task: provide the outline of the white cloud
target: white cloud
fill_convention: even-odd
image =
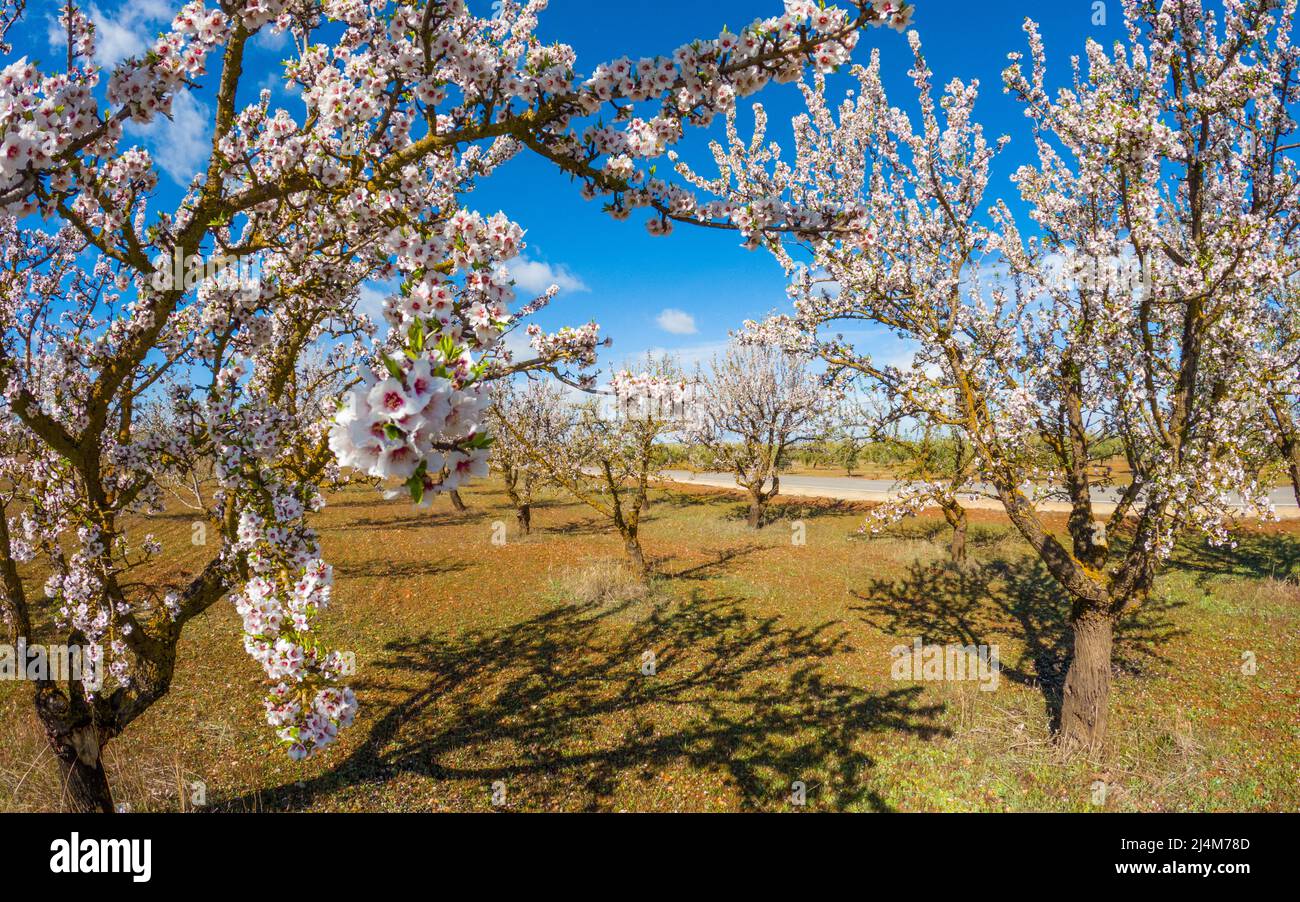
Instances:
[[[610,352],[609,361],[619,360],[637,369],[644,364],[647,356],[656,359],[667,356],[674,361],[686,372],[691,372],[698,366],[707,366],[713,359],[725,353],[728,346],[728,341],[723,340],[673,348],[659,346],[651,347],[637,353],[621,356]]]
[[[548,263],[534,260],[522,256],[513,259],[506,264],[519,291],[536,295],[542,294],[552,285],[558,286],[561,292],[585,292],[590,290],[583,280],[562,264],[554,266]]]
[[[89,4],[88,14],[95,29],[95,63],[110,68],[123,59],[143,53],[151,43],[161,24],[168,22],[174,17],[174,4],[166,0],[128,0],[111,12],[106,12],[96,4]],[[66,47],[67,37],[65,28],[59,24],[55,15],[50,15],[47,20],[48,41],[53,48]]]
[[[302,94],[302,85],[297,82],[286,82],[284,78],[284,70],[276,63],[266,73],[258,84],[258,91],[269,90],[274,95],[278,93],[288,96],[296,97]]]
[[[695,334],[697,330],[694,318],[690,313],[674,308],[666,308],[656,317],[656,322],[661,329],[669,333],[677,335],[686,335]]]
[[[181,91],[173,96],[171,118],[159,116],[146,125],[139,125],[127,120],[126,131],[144,136],[150,142],[153,158],[174,181],[183,186],[188,184],[195,174],[207,161],[211,148],[209,129],[210,110],[187,91]]]
[[[95,26],[95,48],[94,61],[102,66],[110,67],[128,57],[139,55],[146,48],[143,34],[135,30],[124,21],[107,18],[97,7],[92,7],[90,16]]]
[[[359,288],[359,297],[356,307],[357,311],[368,318],[379,327],[385,326],[386,322],[383,315],[383,301],[397,290],[397,280],[392,282],[384,282],[370,281],[362,283]]]
[[[503,338],[501,344],[512,355],[512,359],[517,362],[530,359],[536,356],[536,352],[531,345],[531,337],[527,335],[526,331],[521,327],[508,332]]]
[[[272,52],[279,52],[289,47],[291,35],[287,29],[277,33],[270,27],[264,27],[253,36],[252,43],[259,48]]]
[[[210,110],[185,90],[174,94],[171,119],[159,116],[144,126],[128,120],[125,131],[145,138],[158,165],[178,184],[187,185],[207,160],[210,150],[209,124]],[[109,69],[125,59],[145,52],[160,29],[174,17],[176,4],[171,0],[127,0],[108,12],[92,2],[87,10],[95,29],[95,63]],[[52,48],[66,48],[67,34],[55,15],[47,16],[47,37]]]

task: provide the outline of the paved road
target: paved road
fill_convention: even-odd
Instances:
[[[896,496],[898,485],[894,480],[792,474],[780,476],[780,493],[787,496],[819,497],[843,500],[887,500]],[[664,475],[674,482],[732,489],[737,488],[734,478],[726,473],[696,473],[684,470],[667,470]],[[1291,488],[1275,488],[1269,496],[1281,518],[1300,518],[1300,509]],[[1094,494],[1094,506],[1098,514],[1111,512],[1121,493],[1116,488],[1098,488]],[[1001,509],[1001,503],[986,494],[962,494],[961,499],[966,506],[976,508]],[[1048,501],[1040,504],[1040,510],[1068,512],[1069,505],[1062,501]]]

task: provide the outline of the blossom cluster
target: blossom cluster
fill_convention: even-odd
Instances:
[[[391,330],[375,352],[376,362],[359,370],[359,384],[345,395],[330,432],[329,444],[340,464],[381,479],[396,479],[405,484],[416,504],[429,505],[437,493],[456,490],[468,479],[487,475],[489,438],[483,419],[490,372],[509,371],[512,361],[501,344],[502,336],[552,297],[554,288],[513,314],[510,309],[515,293],[507,262],[524,251],[523,229],[500,212],[488,217],[462,207],[435,227],[390,232],[384,249],[393,257],[393,267],[405,276],[401,290],[385,299],[384,312]],[[526,329],[539,358],[527,365],[553,367],[567,362],[581,368],[594,364],[599,330],[595,325],[548,334],[532,323]]]
[[[469,358],[465,352],[451,361],[437,348],[412,360],[406,357],[385,359],[388,368],[382,377],[372,370],[363,372],[361,385],[348,392],[330,433],[330,446],[340,463],[383,479],[394,478],[408,484],[417,503],[427,505],[438,491],[455,491],[467,478],[487,476],[487,446],[479,439],[483,434],[482,413],[488,399],[486,389],[480,384],[457,386],[456,371],[464,371]]]
[[[357,706],[353,691],[341,682],[348,669],[343,654],[323,651],[314,636],[315,617],[330,605],[333,582],[333,568],[321,558],[318,535],[304,522],[307,513],[324,507],[324,499],[313,485],[290,482],[264,466],[278,455],[282,423],[274,411],[261,408],[252,400],[237,407],[226,397],[209,402],[206,412],[217,443],[217,475],[225,503],[238,513],[235,540],[225,553],[250,575],[231,599],[242,620],[245,651],[261,665],[271,685],[265,703],[267,721],[294,759],[300,759],[331,744],[354,719]]]
[[[699,413],[698,383],[675,375],[650,371],[634,372],[624,369],[612,373],[608,390],[614,407],[613,416],[628,420],[655,420],[684,425]]]

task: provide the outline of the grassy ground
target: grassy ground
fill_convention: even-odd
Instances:
[[[1185,549],[1145,609],[1126,623],[1118,639],[1110,743],[1095,760],[1058,763],[1047,740],[1065,655],[1065,611],[1044,574],[998,515],[974,512],[973,564],[962,572],[945,566],[942,521],[922,517],[874,540],[856,534],[861,514],[850,505],[797,499],[760,533],[748,532],[736,497],[681,490],[656,494],[643,539],[660,575],[647,592],[627,583],[616,565],[618,545],[591,511],[556,499],[539,506],[532,537],[518,537],[503,494],[491,484],[464,493],[471,510],[420,512],[359,489],[337,496],[318,520],[337,578],[335,601],[322,624],[331,644],[358,655],[359,722],[324,757],[296,765],[277,749],[260,718],[261,674],[240,646],[236,613],[223,601],[186,631],[174,690],[107,749],[117,797],[135,810],[188,808],[194,782],[204,782],[207,807],[231,810],[486,810],[497,806],[517,810],[791,810],[795,782],[804,785],[807,810],[1297,810],[1300,797],[1300,524],[1247,533],[1234,552]],[[0,683],[0,810],[58,807],[58,785],[22,683]],[[889,650],[916,637],[928,643],[998,644],[1003,668],[997,691],[980,691],[977,683],[894,681]],[[203,552],[189,547],[189,519],[177,515],[155,528],[169,548],[185,549],[161,580],[180,578]],[[506,545],[493,545],[495,520],[509,525]],[[1241,672],[1245,651],[1258,663],[1253,676]]]

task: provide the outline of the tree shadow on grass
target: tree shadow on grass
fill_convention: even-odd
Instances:
[[[440,576],[469,569],[470,565],[465,561],[452,558],[445,558],[440,560],[426,559],[396,561],[390,558],[377,558],[353,563],[337,563],[334,567],[337,576],[351,578],[384,577],[407,579],[421,577]]]
[[[1173,561],[1175,568],[1197,573],[1197,582],[1203,585],[1213,577],[1229,575],[1259,579],[1272,578],[1285,580],[1300,577],[1300,537],[1293,534],[1268,532],[1258,533],[1241,531],[1232,535],[1237,547],[1211,545],[1201,537],[1186,540],[1178,545]]]
[[[494,519],[501,517],[499,512],[471,507],[464,511],[447,510],[427,511],[411,514],[409,505],[404,508],[394,510],[392,516],[366,517],[356,517],[343,524],[327,524],[319,527],[320,532],[334,532],[396,530],[428,528],[448,524],[480,522],[486,520],[495,513]]]
[[[907,644],[918,637],[923,644],[1000,645],[1000,673],[1013,682],[1040,689],[1054,730],[1059,722],[1062,689],[1072,649],[1068,602],[1039,560],[1024,558],[967,564],[964,568],[945,563],[912,562],[899,579],[875,579],[852,594],[862,603],[853,606],[865,622]],[[1187,631],[1175,628],[1167,615],[1186,603],[1153,595],[1142,607],[1122,618],[1115,628],[1113,664],[1120,671],[1139,676],[1156,663],[1166,662],[1158,647]],[[1012,660],[1010,644],[1021,646],[1021,653]]]
[[[590,536],[611,535],[617,538],[617,532],[611,520],[599,514],[595,514],[568,522],[557,524],[533,524],[533,533],[552,533],[571,536]]]
[[[740,489],[728,490],[694,492],[688,492],[669,487],[660,487],[659,503],[672,508],[686,508],[717,505],[719,501],[727,499],[724,491],[740,492]]]
[[[763,528],[796,521],[864,514],[872,502],[822,498],[813,496],[779,495],[770,501],[764,511]],[[744,522],[748,520],[750,503],[743,489],[712,487],[712,492],[696,494],[667,493],[663,502],[665,506],[679,508],[705,506],[717,508],[721,517],[727,521]]]
[[[825,517],[862,516],[873,502],[858,500],[830,499],[810,496],[778,495],[771,503],[766,513],[766,522],[773,525],[780,522],[791,522],[799,520],[813,520]],[[748,508],[747,504],[736,508],[741,517],[747,516]]]
[[[666,558],[656,562],[661,576],[675,580],[701,581],[713,578],[721,572],[725,573],[728,565],[733,561],[766,550],[769,546],[751,542],[741,546],[726,548],[713,552],[714,559],[674,572],[670,572],[662,569],[662,565],[672,558]]]
[[[403,515],[399,514],[391,517],[362,517],[356,518],[345,524],[327,524],[317,527],[321,533],[337,532],[342,533],[359,531],[368,532],[387,530],[419,529],[433,525],[428,515]]]
[[[297,809],[347,796],[375,797],[395,781],[434,780],[440,807],[483,807],[495,780],[507,785],[512,808],[601,810],[613,807],[690,808],[698,797],[691,783],[731,788],[743,809],[786,807],[793,780],[806,781],[810,806],[888,808],[872,785],[869,734],[947,736],[935,723],[943,705],[921,703],[919,686],[876,692],[827,680],[821,665],[826,657],[851,650],[830,624],[808,629],[750,615],[730,598],[705,599],[697,591],[689,601],[648,602],[648,617],[611,624],[627,605],[568,605],[510,626],[447,637],[432,635],[388,644],[386,657],[366,668],[384,677],[361,687],[362,702],[383,711],[360,747],[332,770],[315,778],[219,803],[221,809]],[[655,655],[653,676],[645,673],[647,651]]]

